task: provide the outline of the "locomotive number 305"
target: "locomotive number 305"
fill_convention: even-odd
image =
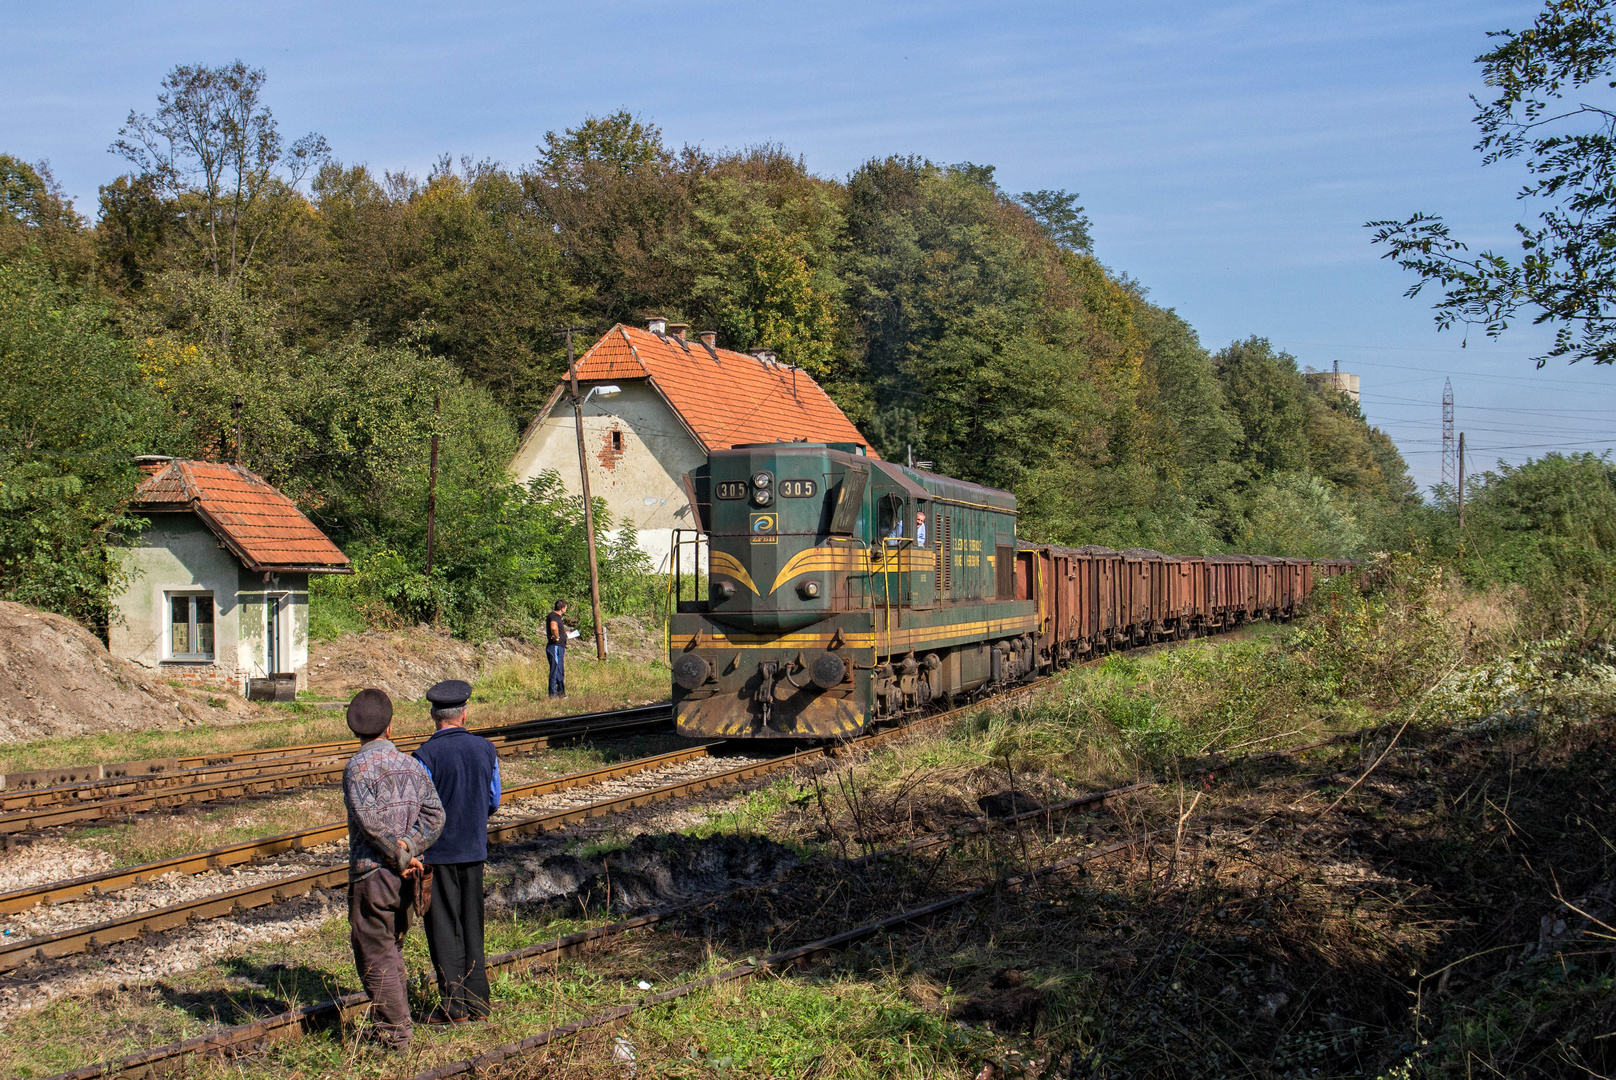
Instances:
[[[797,498],[814,497],[817,493],[817,483],[812,480],[781,480],[778,485],[778,491],[782,497]]]

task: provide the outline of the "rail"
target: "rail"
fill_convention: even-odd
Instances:
[[[143,777],[0,794],[0,810],[24,806],[41,806],[0,815],[0,836],[80,821],[122,818],[139,811],[285,791],[339,780],[353,746],[344,744],[340,750],[264,761],[209,766]],[[650,710],[631,710],[649,714],[645,717],[577,723],[541,735],[496,732],[491,738],[501,756],[530,752],[591,736],[619,737],[663,727],[670,719],[669,706],[662,705]],[[407,753],[425,741],[425,736],[397,740],[400,749]]]
[[[105,782],[132,781],[207,767],[263,761],[267,759],[315,757],[324,754],[349,755],[359,747],[357,739],[343,740],[164,758],[86,764],[0,774],[0,792],[33,791],[80,787]],[[492,740],[553,725],[564,726],[653,714],[671,715],[668,701],[623,709],[544,718],[471,730]],[[412,749],[431,736],[427,734],[402,735],[394,741],[402,749]]]

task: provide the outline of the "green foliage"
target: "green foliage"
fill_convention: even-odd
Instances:
[[[505,475],[517,439],[563,371],[558,325],[638,322],[655,313],[716,329],[728,348],[765,348],[818,377],[884,456],[927,458],[942,472],[1016,491],[1029,538],[1212,553],[1245,544],[1276,550],[1355,555],[1410,517],[1410,483],[1394,448],[1341,395],[1318,393],[1287,356],[1256,337],[1211,356],[1180,317],[1149,303],[1143,287],[1097,262],[1083,209],[1073,191],[1001,192],[988,165],[876,158],[842,181],[810,175],[802,159],[771,143],[731,152],[668,148],[655,124],[624,110],[546,134],[535,161],[521,170],[445,155],[423,179],[336,162],[318,135],[285,145],[268,104],[266,73],[241,63],[175,67],[161,83],[153,113],[131,112],[114,147],[134,169],[101,189],[99,222],[89,230],[42,169],[0,155],[0,258],[21,259],[53,307],[63,341],[88,334],[94,379],[78,385],[48,364],[39,377],[62,393],[63,445],[116,446],[105,471],[20,461],[7,476],[6,514],[26,500],[36,508],[3,538],[18,593],[66,611],[95,590],[95,558],[78,575],[48,571],[65,550],[88,551],[119,522],[116,506],[136,477],[122,462],[130,448],[242,463],[283,489],[362,566],[355,578],[316,585],[315,632],[436,617],[468,636],[529,627],[554,593],[585,596],[579,507],[548,480],[523,490]],[[658,598],[628,530],[614,537],[602,516],[603,602],[610,611],[649,611]],[[428,447],[441,438],[434,567],[424,573]],[[7,293],[9,333],[45,333]],[[116,407],[81,422],[84,384]],[[55,389],[36,399],[56,410]]]
[[[0,263],[26,257],[48,268],[54,276],[82,283],[89,275],[93,255],[83,221],[54,180],[46,163],[31,165],[8,154],[0,153]]]
[[[1498,93],[1475,114],[1483,165],[1522,159],[1530,178],[1518,197],[1539,208],[1537,222],[1516,224],[1521,250],[1517,259],[1490,249],[1472,256],[1440,217],[1417,213],[1406,220],[1369,221],[1376,243],[1386,245],[1384,256],[1419,276],[1406,295],[1417,296],[1428,283],[1445,290],[1435,306],[1437,327],[1446,330],[1459,323],[1481,326],[1495,338],[1526,313],[1556,329],[1553,347],[1536,361],[1540,367],[1550,358],[1616,363],[1616,322],[1609,309],[1616,292],[1616,203],[1612,200],[1609,177],[1616,166],[1616,114],[1596,96],[1609,90],[1616,67],[1616,23],[1609,0],[1547,0],[1531,28],[1496,32],[1501,44],[1478,58],[1484,82]]]
[[[581,500],[565,494],[559,477],[549,472],[525,487],[510,483],[489,487],[440,487],[440,540],[430,578],[424,572],[424,535],[415,536],[408,554],[388,548],[369,549],[355,559],[354,575],[321,577],[311,587],[311,605],[322,613],[318,632],[329,635],[359,625],[393,629],[440,620],[460,637],[479,639],[500,633],[537,638],[544,618],[557,598],[570,598],[581,625],[593,631],[589,607],[587,551]],[[595,511],[603,615],[648,611],[654,603],[649,587],[651,566],[628,529],[610,538],[611,518],[599,499]]]
[[[1611,612],[1616,611],[1616,466],[1607,455],[1553,454],[1515,466],[1500,463],[1497,469],[1467,479],[1466,523],[1462,535],[1457,529],[1453,506],[1445,491],[1438,509],[1427,515],[1426,526],[1435,551],[1452,560],[1468,581],[1479,587],[1517,585],[1524,589],[1527,631],[1536,636],[1609,637],[1613,629]]]
[[[1346,500],[1331,485],[1313,474],[1279,473],[1249,489],[1244,521],[1232,544],[1236,550],[1250,554],[1313,557],[1332,557],[1344,552],[1358,554],[1366,549],[1366,540]]]
[[[1322,584],[1309,601],[1310,617],[1297,638],[1298,647],[1311,653],[1320,675],[1337,695],[1357,698],[1379,706],[1398,706],[1410,701],[1448,675],[1461,659],[1460,641],[1443,608],[1447,583],[1443,567],[1405,553],[1380,556],[1363,571],[1369,587],[1360,589],[1356,575],[1343,575]]]
[[[1018,201],[1043,229],[1048,238],[1061,247],[1073,251],[1093,254],[1093,245],[1089,220],[1083,212],[1084,208],[1075,204],[1079,197],[1076,192],[1044,189],[1037,192],[1023,192]]]
[[[110,587],[117,585],[117,573],[108,553],[118,530],[136,524],[124,507],[140,476],[130,457],[150,448],[149,441],[163,429],[160,402],[141,384],[133,350],[107,327],[107,309],[79,289],[57,283],[39,267],[0,263],[0,597],[65,613],[94,626],[105,626]]]

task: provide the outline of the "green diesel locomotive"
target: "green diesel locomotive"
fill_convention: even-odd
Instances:
[[[695,737],[847,738],[862,733],[874,723],[918,713],[939,699],[1021,679],[1034,670],[1038,612],[1033,598],[1016,599],[1016,500],[1011,494],[867,457],[856,444],[774,443],[719,450],[684,480],[701,529],[676,535],[668,645],[678,732]]]

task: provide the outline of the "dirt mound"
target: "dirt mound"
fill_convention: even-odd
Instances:
[[[666,660],[664,641],[660,626],[653,625],[632,616],[618,616],[605,619],[607,642],[610,656],[640,663],[647,663],[654,660]],[[594,660],[592,636],[584,641],[589,647],[578,650],[578,655],[585,659]],[[569,651],[569,660],[574,659],[573,654]]]
[[[501,638],[475,646],[424,626],[404,631],[373,630],[327,642],[311,642],[308,669],[308,689],[333,698],[346,698],[369,686],[382,689],[396,700],[418,701],[433,684],[448,679],[475,681],[480,672],[508,660],[542,661],[542,649],[513,638]]]
[[[161,684],[152,674],[112,656],[98,639],[73,620],[15,603],[0,601],[0,743],[110,731],[174,728],[204,719],[215,722],[224,716],[220,709],[209,709],[206,700]],[[220,699],[246,707],[235,694],[218,694]]]
[[[656,836],[640,835],[626,848],[589,859],[566,855],[551,856],[519,876],[496,899],[496,904],[523,907],[541,905],[561,899],[571,899],[588,908],[627,912],[665,907],[696,897],[771,881],[800,862],[791,850],[769,839],[728,835],[697,839],[675,833]]]

